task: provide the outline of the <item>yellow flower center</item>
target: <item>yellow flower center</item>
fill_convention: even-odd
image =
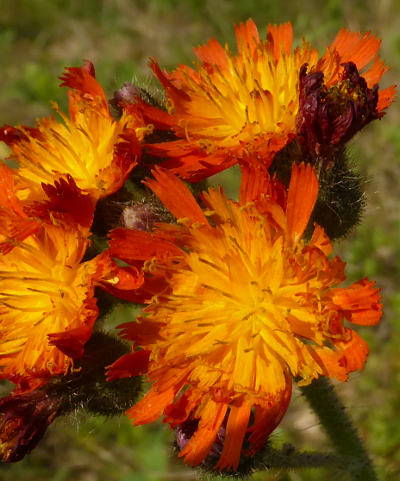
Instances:
[[[236,58],[227,51],[228,69],[223,71],[218,68],[209,69],[200,67],[198,72],[183,70],[182,74],[186,85],[185,91],[190,97],[190,101],[185,103],[185,111],[176,110],[176,116],[180,118],[179,124],[188,141],[200,141],[208,138],[218,142],[219,147],[235,147],[241,142],[252,142],[258,135],[267,134],[293,132],[298,108],[298,66],[294,55],[282,55],[278,61],[274,61],[271,54],[260,46],[252,58],[243,55]]]

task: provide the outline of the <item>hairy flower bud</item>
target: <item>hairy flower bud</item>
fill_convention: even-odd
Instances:
[[[121,216],[121,220],[122,226],[130,229],[134,229],[151,232],[156,222],[165,222],[171,219],[171,216],[162,207],[151,202],[143,202],[126,206],[123,210]]]
[[[343,149],[336,154],[333,160],[332,167],[327,169],[321,169],[319,179],[320,187],[319,194],[311,219],[309,226],[309,234],[311,234],[311,230],[314,223],[322,225],[331,240],[346,236],[361,220],[365,205],[363,182],[362,178],[351,166],[352,163]]]
[[[150,105],[158,105],[154,98],[143,88],[134,85],[130,82],[125,82],[118,90],[114,92],[114,96],[109,102],[121,116],[123,110],[123,106],[136,103],[139,98]]]

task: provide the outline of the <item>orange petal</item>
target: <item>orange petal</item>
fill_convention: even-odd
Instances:
[[[362,370],[363,367],[368,355],[369,351],[368,345],[355,331],[351,331],[351,340],[346,343],[339,343],[335,346],[342,350],[343,354],[342,358],[340,362],[345,368],[348,373],[352,372],[356,370]]]
[[[83,356],[84,350],[84,346],[91,336],[92,330],[92,324],[91,326],[84,325],[74,329],[67,331],[58,333],[54,333],[48,334],[49,345],[55,346],[62,352],[69,357],[76,359],[78,359]]]
[[[383,60],[380,60],[379,56],[377,56],[374,61],[372,66],[368,70],[368,71],[363,73],[362,75],[366,81],[369,88],[372,88],[375,84],[379,83],[379,82],[382,77],[390,68],[385,64]]]
[[[322,369],[322,374],[331,378],[335,378],[342,382],[347,381],[348,377],[348,372],[342,361],[343,357],[342,352],[334,350],[330,348],[324,346],[322,347],[314,347],[309,349],[309,352],[312,356],[315,361]]]
[[[101,99],[102,106],[105,111],[109,112],[108,103],[103,89],[95,78],[93,65],[88,61],[83,67],[70,67],[66,68],[64,73],[60,76],[60,80],[62,80],[61,87],[66,87],[75,90],[79,93],[78,97],[72,96],[73,103],[80,98],[84,97],[84,98],[93,100],[97,98]]]
[[[338,33],[333,43],[331,44],[331,48],[335,48],[341,57],[341,63],[349,62],[350,61],[356,64],[358,70],[360,70],[370,62],[376,55],[379,49],[381,42],[375,35],[371,35],[371,32],[367,32],[363,35],[359,32],[353,32],[342,28]]]
[[[142,115],[146,122],[154,124],[156,128],[161,130],[170,129],[173,123],[172,118],[167,112],[156,107],[150,105],[146,103],[140,98],[136,98],[134,103],[126,104],[125,103],[123,107],[126,112],[135,117]]]
[[[195,389],[190,387],[183,393],[175,403],[166,407],[165,411],[165,415],[164,422],[170,423],[172,427],[184,422],[188,418],[190,414],[202,400],[204,393]]]
[[[25,212],[22,204],[16,196],[16,192],[13,171],[3,163],[0,167],[0,252],[5,254],[11,251],[18,241],[22,241],[27,237],[38,231],[42,223],[35,219],[29,218]]]
[[[133,265],[128,267],[119,267],[110,257],[110,270],[99,282],[100,287],[113,296],[135,303],[144,303],[144,299],[153,297],[143,293],[142,288],[145,280],[142,269],[142,262],[138,262],[138,267]],[[111,254],[109,250],[103,252],[109,255]]]
[[[346,333],[351,335],[350,341],[344,342],[338,342],[334,344],[335,350],[325,347],[316,347],[311,350],[314,358],[324,371],[324,375],[337,379],[342,382],[348,380],[348,374],[357,370],[362,370],[369,351],[367,343],[354,331],[346,328]]]
[[[0,230],[3,235],[5,235],[5,240],[0,242],[0,252],[3,254],[7,254],[20,242],[39,231],[41,224],[39,221],[27,218],[23,218],[11,215],[7,210],[0,208]]]
[[[228,168],[237,162],[237,158],[232,155],[232,152],[217,148],[214,152],[209,154],[203,149],[196,144],[189,144],[186,139],[155,144],[149,144],[145,145],[147,151],[156,155],[167,158],[161,164],[171,172],[181,177],[188,182],[197,182]]]
[[[215,440],[219,428],[224,419],[228,406],[226,403],[217,403],[210,399],[209,399],[203,408],[201,414],[201,418],[197,430],[188,443],[178,456],[180,457],[185,456],[185,462],[193,466],[200,464],[207,456]]]
[[[260,43],[260,40],[257,27],[252,19],[248,19],[246,23],[240,23],[240,25],[234,27],[235,31],[236,39],[238,47],[239,55],[248,57],[252,58],[257,47]]]
[[[265,194],[268,192],[271,182],[268,170],[265,165],[250,158],[248,161],[240,163],[242,175],[240,184],[239,203],[242,205],[260,198],[261,194]]]
[[[229,65],[226,51],[216,39],[212,38],[204,45],[203,45],[193,49],[197,57],[204,63],[218,66],[221,70],[228,69]]]
[[[115,176],[115,182],[113,188],[113,192],[117,190],[122,186],[131,170],[137,165],[142,153],[141,145],[136,135],[135,130],[131,128],[127,128],[123,133],[118,136],[118,140],[114,147],[114,153],[112,163],[108,170],[111,176]],[[105,168],[103,172],[108,172]]]
[[[173,244],[149,232],[144,231],[132,230],[124,228],[120,228],[110,231],[110,251],[112,255],[128,263],[140,260],[149,260],[153,258],[165,258],[177,256],[182,256],[182,251]]]
[[[173,400],[176,394],[176,390],[175,386],[171,386],[170,388],[159,392],[153,387],[145,396],[145,397],[134,406],[126,412],[128,418],[132,421],[134,425],[140,425],[150,423],[159,418],[162,414],[167,405],[169,405]]]
[[[22,206],[15,193],[15,185],[13,173],[13,170],[4,164],[0,164],[0,206],[5,207],[10,209],[22,217],[26,217],[23,211]]]
[[[110,286],[123,291],[129,290],[133,290],[137,289],[142,286],[144,280],[142,271],[135,266],[123,267],[118,266],[110,257],[110,263],[111,267],[108,275],[104,277],[101,281],[105,287]],[[106,253],[111,253],[108,251],[103,251]]]
[[[145,350],[141,350],[139,351],[133,352],[124,355],[112,364],[107,367],[107,381],[112,381],[118,379],[138,376],[146,373],[148,367],[151,351]]]
[[[278,60],[281,56],[282,53],[289,55],[291,51],[293,39],[293,32],[291,23],[287,21],[287,23],[279,25],[268,25],[267,37],[267,41],[269,42],[271,51],[275,60]]]
[[[378,101],[377,108],[378,112],[381,112],[391,105],[391,104],[394,100],[396,96],[396,86],[392,86],[385,89],[381,90],[378,91]]]
[[[159,331],[163,324],[164,323],[148,322],[144,321],[140,322],[135,321],[122,324],[116,327],[122,330],[120,334],[121,338],[127,339],[136,343],[140,346],[146,346],[154,343],[160,339]]]
[[[156,60],[154,59],[150,59],[149,64],[150,68],[151,68],[158,79],[163,86],[169,96],[173,99],[174,103],[179,104],[186,101],[190,101],[190,96],[183,91],[178,88],[172,83],[164,72],[162,72]]]
[[[267,406],[256,406],[255,411],[254,424],[248,429],[252,434],[250,435],[249,440],[251,447],[246,451],[246,455],[253,456],[265,445],[270,435],[280,423],[288,408],[291,397],[292,389],[292,380],[290,375],[286,375],[286,387],[282,392],[278,393],[269,401]]]
[[[287,229],[289,238],[295,242],[301,238],[308,223],[318,195],[319,185],[315,170],[311,165],[302,163],[299,167],[294,163],[292,169],[292,174],[289,187],[286,211],[287,219]]]
[[[244,438],[248,427],[248,424],[251,411],[245,400],[239,406],[231,405],[227,424],[224,445],[222,454],[218,462],[215,467],[220,469],[221,471],[226,469],[236,471],[240,460],[240,455]]]
[[[331,254],[333,247],[328,236],[323,228],[315,223],[315,228],[311,239],[308,245],[310,246],[316,247],[320,250],[327,256]]]
[[[148,179],[144,182],[160,199],[163,203],[177,219],[187,218],[193,223],[209,224],[203,212],[187,186],[173,174],[163,169],[158,168],[153,171],[154,180]]]
[[[331,290],[333,302],[344,311],[346,316],[352,323],[362,325],[374,325],[380,321],[382,314],[382,308],[380,290],[374,287],[375,283],[370,281],[366,278],[359,280],[347,288],[336,288]]]

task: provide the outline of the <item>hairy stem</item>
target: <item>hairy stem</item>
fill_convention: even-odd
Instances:
[[[325,378],[320,378],[315,380],[309,385],[301,388],[304,395],[321,422],[336,450],[341,455],[349,457],[349,462],[347,469],[352,475],[355,480],[370,481],[378,481],[372,464],[364,445],[352,423],[351,419],[337,395],[331,383]]]
[[[338,455],[334,453],[314,452],[299,452],[290,444],[286,444],[279,450],[269,447],[263,455],[262,461],[268,468],[283,469],[319,468],[332,468],[336,469],[347,470],[348,464],[354,461],[354,458]]]

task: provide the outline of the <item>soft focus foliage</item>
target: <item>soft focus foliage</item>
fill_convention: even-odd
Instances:
[[[400,14],[400,5],[395,2],[372,0],[329,0],[323,7],[315,0],[304,2],[287,1],[283,4],[269,0],[230,1],[194,0],[93,0],[89,1],[35,0],[5,0],[6,7],[0,10],[0,64],[2,71],[0,82],[0,123],[33,125],[35,118],[49,116],[51,100],[56,100],[66,112],[65,95],[55,79],[67,65],[80,65],[84,58],[96,63],[96,71],[108,97],[127,80],[141,81],[152,90],[149,71],[146,65],[149,56],[156,56],[160,64],[171,70],[180,62],[190,63],[194,58],[192,47],[213,36],[234,46],[232,24],[252,17],[261,30],[269,23],[292,21],[296,35],[304,35],[319,49],[331,41],[342,26],[356,30],[371,30],[383,40],[382,56],[393,69],[387,73],[383,88],[397,82],[400,67],[398,18]],[[400,231],[399,202],[400,156],[399,111],[396,103],[388,113],[384,122],[376,122],[357,136],[351,145],[354,158],[363,173],[368,172],[367,192],[368,208],[365,221],[348,239],[337,246],[347,260],[350,283],[368,274],[384,289],[385,318],[376,330],[361,330],[372,351],[362,377],[354,376],[351,384],[339,386],[338,391],[349,407],[374,458],[382,481],[397,480],[400,472],[400,424],[399,420],[400,360],[398,353],[400,338]],[[34,453],[16,465],[1,466],[1,480],[85,481],[96,479],[111,481],[155,481],[196,479],[198,475],[171,456],[167,441],[171,432],[156,425],[132,429],[128,419],[89,418],[79,415],[59,421]],[[284,421],[274,435],[275,442],[296,441],[298,446],[311,449],[327,443],[298,393],[294,393],[292,404]],[[333,476],[322,470],[281,474],[275,472],[254,474],[252,480],[275,481],[313,481],[329,479]],[[132,315],[119,307],[108,320],[110,326],[131,320]],[[236,190],[234,174],[230,172],[217,180],[225,183],[227,196]]]

